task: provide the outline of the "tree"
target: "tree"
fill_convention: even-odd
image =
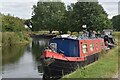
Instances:
[[[56,30],[61,31],[64,33],[68,32],[66,31],[71,31],[71,32],[75,31],[80,32],[78,31],[82,31],[82,25],[87,25],[87,29],[90,30],[97,30],[102,31],[104,29],[108,28],[112,28],[112,24],[111,20],[108,19],[108,15],[107,14],[104,10],[102,6],[97,2],[80,2],[72,3],[72,4],[67,6],[67,9],[64,4],[65,3],[59,2],[38,2],[36,6],[34,4],[33,9],[33,15],[31,21],[32,19],[33,25],[33,29],[34,31],[45,30],[49,30],[51,32],[52,30]]]
[[[20,31],[25,30],[24,25],[24,20],[20,19],[21,18],[11,16],[10,14],[6,15],[1,14],[2,16],[2,31],[12,31],[10,32],[16,31]]]
[[[67,11],[71,12],[68,17],[70,19],[72,19],[70,23],[71,23],[72,26],[73,24],[73,29],[71,26],[70,31],[78,31],[78,32],[82,30],[82,25],[87,25],[87,29],[90,30],[90,29],[93,30],[101,30],[105,28],[112,28],[111,21],[106,17],[108,16],[106,12],[104,10],[102,6],[97,3],[99,2],[77,2],[74,4],[72,4],[68,7],[71,9]]]
[[[120,22],[119,24],[120,19],[120,15],[117,15],[112,18],[113,27],[116,31],[120,31]]]
[[[63,21],[62,21],[64,18],[65,7],[64,3],[60,2],[38,2],[36,6],[34,4],[33,9],[33,15],[31,21],[32,19],[33,25],[33,29],[34,31],[45,30],[49,30],[50,32],[54,30],[60,30],[62,26],[61,26]]]

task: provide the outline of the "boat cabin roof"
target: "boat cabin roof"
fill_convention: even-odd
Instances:
[[[83,37],[85,38],[79,37],[74,38],[70,37],[62,37],[64,38],[60,37],[55,37],[52,39],[59,39],[72,40],[90,40],[97,39],[101,39],[99,38],[93,38]]]

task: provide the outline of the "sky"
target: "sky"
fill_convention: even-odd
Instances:
[[[0,0],[0,12],[4,14],[8,14],[8,13],[12,15],[13,16],[14,16],[24,19],[30,19],[32,15],[32,9],[33,5],[37,5],[35,4],[39,1],[37,0]],[[99,0],[99,4],[101,4],[106,12],[107,12],[108,16],[109,19],[110,17],[110,20],[113,16],[118,15],[118,3],[120,0]],[[63,0],[61,1],[66,3],[65,4],[75,3],[77,0]],[[44,0],[40,0],[42,1]]]

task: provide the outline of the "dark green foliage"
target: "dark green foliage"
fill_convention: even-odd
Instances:
[[[112,24],[110,20],[107,18],[108,16],[106,12],[104,10],[102,6],[97,3],[99,2],[77,2],[68,6],[67,7],[66,9],[64,3],[60,2],[38,2],[36,7],[34,4],[33,9],[33,14],[32,18],[33,26],[34,31],[45,30],[53,31],[54,30],[63,31],[61,32],[66,33],[68,31],[74,32],[74,31],[78,32],[83,30],[82,27],[82,25],[87,25],[87,29],[98,30],[100,31],[107,28],[112,28]]]
[[[116,31],[120,31],[120,15],[117,15],[112,18],[113,27]]]
[[[97,3],[99,2],[78,2],[74,4],[72,4],[69,6],[67,7],[69,8],[68,11],[69,17],[68,15],[69,20],[72,20],[72,23],[70,29],[71,27],[70,31],[78,31],[82,30],[82,25],[87,25],[87,29],[90,30],[88,29],[95,30],[100,30],[100,31],[106,28],[112,28],[112,24],[111,21],[106,17],[108,16],[106,12],[104,10],[102,6]]]
[[[65,11],[65,8],[64,3],[60,2],[38,2],[36,7],[34,4],[33,8],[33,12],[35,14],[32,16],[33,28],[34,31],[45,30],[53,31],[54,30],[60,30],[62,26],[63,22],[64,15]]]
[[[2,17],[2,31],[8,31],[12,32],[17,31],[21,31],[25,30],[24,25],[24,21],[21,19],[17,17],[10,16],[9,14],[7,15],[0,14]]]

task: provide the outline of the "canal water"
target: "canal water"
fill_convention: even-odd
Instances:
[[[30,44],[24,45],[16,45],[9,47],[11,46],[2,47],[2,78],[42,78],[43,74],[43,71],[42,66],[40,60],[40,56],[42,53],[42,52],[47,45],[48,47],[49,39],[46,39],[34,38]]]

